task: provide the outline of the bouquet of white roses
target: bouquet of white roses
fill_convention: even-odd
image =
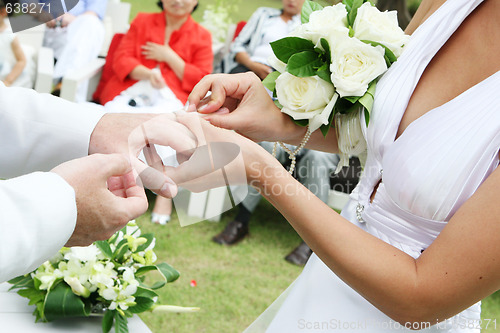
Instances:
[[[178,272],[166,263],[156,264],[157,257],[153,250],[156,241],[152,233],[141,235],[139,227],[133,221],[107,241],[99,241],[87,247],[62,248],[57,255],[30,274],[8,281],[13,285],[11,289],[19,289],[18,294],[29,299],[29,305],[36,305],[34,312],[37,321],[41,320],[45,322],[67,317],[89,316],[93,314],[103,314],[102,325],[103,332],[109,332],[114,323],[116,333],[128,332],[127,318],[146,311],[159,312],[165,311],[176,312],[194,311],[198,308],[185,308],[156,304],[159,295],[153,290],[161,288],[167,283],[175,281],[179,276]],[[146,272],[157,271],[163,279],[151,285],[144,284]]]
[[[348,154],[362,155],[366,150],[366,142],[361,131],[360,116],[362,111],[367,125],[368,125],[377,80],[400,55],[409,37],[399,28],[396,12],[381,12],[368,0],[345,0],[337,5],[324,7],[308,0],[303,5],[301,17],[302,24],[289,36],[271,43],[275,57],[270,58],[271,65],[277,70],[269,75],[264,81],[264,85],[271,91],[277,99],[276,103],[280,109],[291,117],[299,124],[308,127],[306,136],[295,152],[289,152],[292,159],[306,143],[311,133],[320,128],[325,137],[331,127],[335,127],[341,154],[341,160],[336,171],[348,164]]]

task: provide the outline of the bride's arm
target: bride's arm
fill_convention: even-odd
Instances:
[[[253,165],[252,184],[278,209],[325,264],[343,280],[388,316],[401,323],[410,322],[414,323],[427,322],[434,324],[458,313],[500,288],[500,208],[497,201],[500,194],[500,168],[496,170],[454,216],[431,246],[416,260],[403,252],[369,234],[343,218],[311,193],[283,169],[277,167],[271,168],[273,161],[260,156]],[[273,195],[275,188],[287,189],[287,195]]]
[[[298,145],[302,140],[306,132],[306,128],[295,124],[290,117],[281,112],[276,106],[265,89],[260,79],[253,73],[245,73],[241,74],[219,74],[206,76],[197,84],[190,95],[188,100],[191,105],[190,111],[196,111],[205,114],[205,119],[217,127],[234,130],[256,142],[267,141],[281,141],[291,144]],[[334,153],[338,152],[337,141],[333,131],[325,138],[320,131],[315,131],[309,141],[307,148],[325,151]],[[204,98],[208,92],[212,92],[209,97]]]
[[[264,197],[276,207],[312,249],[334,273],[388,316],[404,325],[408,322],[413,324],[424,323],[436,324],[460,312],[500,288],[500,207],[497,200],[500,195],[500,168],[493,172],[470,199],[460,208],[434,242],[416,259],[366,232],[338,214],[292,177],[279,162],[259,146],[233,132],[214,127],[202,121],[203,135],[207,140],[217,142],[224,141],[236,143],[240,146],[245,164],[248,183],[258,189]],[[182,166],[172,170],[171,177],[178,183],[201,179],[202,174],[196,174],[196,168]],[[189,119],[178,117],[179,121],[193,130],[196,126],[189,125]],[[205,183],[210,184],[210,178],[204,178]],[[229,167],[225,172],[232,172]]]

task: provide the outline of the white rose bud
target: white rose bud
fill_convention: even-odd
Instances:
[[[301,25],[292,32],[291,36],[301,37],[312,41],[316,46],[321,48],[320,41],[321,38],[326,38],[325,33],[328,34],[334,32],[345,34],[345,36],[348,36],[349,32],[347,25],[347,11],[344,4],[341,3],[334,6],[328,6],[319,11],[315,11],[311,13],[308,23]]]
[[[362,5],[358,10],[356,18],[353,27],[355,37],[361,40],[365,40],[374,41],[382,44],[391,50],[397,58],[401,55],[404,45],[408,42],[409,38],[399,26],[398,23],[396,11],[385,12],[381,12],[374,6],[367,2]]]
[[[334,87],[330,84],[317,76],[301,78],[295,76],[287,72],[280,75],[276,80],[276,91],[279,102],[283,107],[282,112],[287,114],[296,120],[309,119],[310,130],[315,132],[322,124],[328,124],[328,119],[333,109],[334,101],[332,101],[336,95]]]
[[[384,58],[385,51],[383,47],[379,46],[375,47],[362,42],[355,38],[344,37],[337,35],[328,41],[332,50],[331,79],[338,93],[341,97],[350,96],[362,96],[366,93],[369,83],[384,73],[387,69],[387,65]]]

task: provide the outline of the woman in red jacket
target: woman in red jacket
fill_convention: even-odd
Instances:
[[[188,95],[201,78],[212,72],[213,57],[211,37],[209,32],[193,20],[191,14],[198,5],[198,0],[162,0],[157,2],[163,13],[141,13],[134,19],[129,30],[116,50],[113,62],[113,75],[105,85],[100,96],[100,101],[109,112],[172,112],[178,110],[186,103]],[[165,224],[170,219],[171,201],[162,197],[158,197],[151,220],[156,223]]]

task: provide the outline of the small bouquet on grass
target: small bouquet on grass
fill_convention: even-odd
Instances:
[[[302,25],[286,37],[271,43],[275,57],[270,58],[270,64],[277,70],[269,75],[263,83],[275,95],[278,107],[300,125],[309,127],[302,143],[293,151],[287,150],[283,144],[279,143],[289,154],[293,162],[289,172],[293,172],[295,156],[305,145],[311,134],[319,128],[325,137],[332,126],[335,128],[341,156],[336,172],[348,164],[348,155],[363,155],[366,151],[366,143],[361,128],[360,119],[363,115],[368,126],[377,81],[399,57],[409,37],[399,28],[396,11],[381,12],[368,0],[345,0],[341,3],[323,8],[320,4],[307,0],[303,5],[301,17]]]
[[[34,313],[37,321],[47,322],[66,317],[78,317],[103,314],[102,325],[103,332],[109,332],[114,324],[116,333],[128,332],[127,318],[146,311],[159,312],[179,312],[196,311],[198,308],[186,308],[156,304],[159,295],[153,290],[161,288],[167,283],[175,281],[179,276],[178,272],[166,263],[156,264],[157,257],[154,252],[155,240],[153,234],[142,234],[139,228],[133,221],[107,241],[98,241],[88,247],[63,248],[57,255],[30,274],[18,277],[8,282],[13,284],[12,289],[18,289],[18,294],[29,299],[29,304],[36,306]],[[157,271],[162,279],[150,285],[145,283],[145,274],[151,271]]]

